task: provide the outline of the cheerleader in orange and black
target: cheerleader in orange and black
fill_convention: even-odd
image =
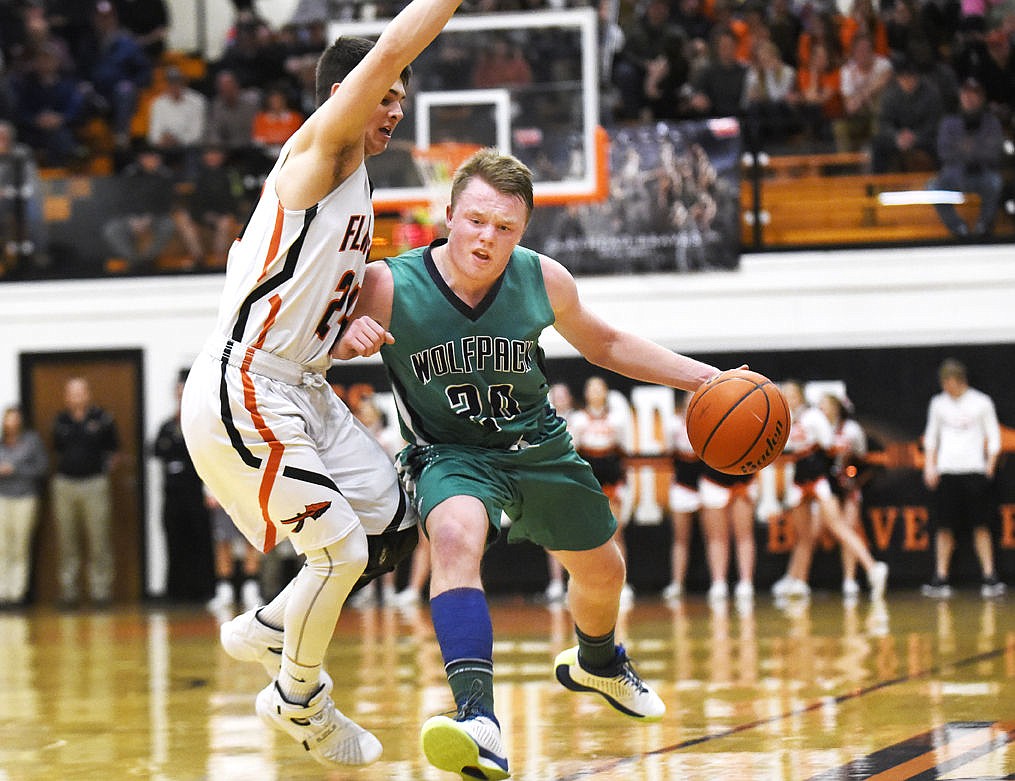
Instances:
[[[584,388],[584,407],[574,412],[567,422],[576,450],[590,465],[610,503],[611,511],[619,523],[615,538],[626,560],[626,546],[623,532],[627,521],[624,505],[626,482],[624,459],[626,445],[631,435],[630,414],[628,409],[610,403],[610,389],[603,378],[594,375],[586,381]],[[633,591],[629,585],[625,585],[622,595],[622,604],[629,605],[633,599]]]
[[[701,506],[699,491],[699,479],[704,465],[693,451],[687,436],[684,413],[691,394],[681,394],[674,416],[667,424],[667,438],[673,465],[673,481],[670,486],[668,501],[673,529],[673,540],[671,550],[671,582],[662,590],[662,597],[669,601],[678,600],[683,596],[688,565],[692,518]]]
[[[833,430],[833,443],[831,448],[830,481],[832,491],[839,503],[844,523],[859,533],[861,528],[861,477],[859,469],[867,453],[867,437],[862,427],[852,415],[852,406],[850,402],[833,394],[826,394],[819,403],[819,408],[829,421]],[[856,578],[857,559],[846,546],[842,546],[843,592],[844,597],[855,597],[860,593]]]
[[[738,579],[734,592],[738,605],[751,602],[754,594],[753,581],[755,562],[754,517],[758,491],[756,474],[731,475],[703,466],[699,482],[699,492],[701,503],[701,518],[705,538],[706,554],[712,582],[708,594],[709,603],[724,603],[728,596],[728,577],[731,537],[736,551]]]
[[[780,386],[791,410],[791,428],[784,454],[795,463],[793,482],[787,489],[785,501],[796,532],[796,539],[785,576],[773,585],[772,592],[775,597],[809,596],[808,580],[815,540],[823,525],[853,554],[865,569],[874,599],[882,598],[887,581],[888,567],[882,562],[875,561],[861,537],[843,519],[838,502],[833,495],[829,478],[829,452],[833,445],[833,432],[830,422],[819,410],[807,404],[801,383],[789,380]]]

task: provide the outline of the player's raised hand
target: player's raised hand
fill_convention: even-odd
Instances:
[[[341,360],[347,360],[356,356],[367,357],[376,354],[384,344],[393,344],[395,340],[391,333],[385,329],[370,317],[365,315],[357,318],[350,323],[332,349],[331,357]]]

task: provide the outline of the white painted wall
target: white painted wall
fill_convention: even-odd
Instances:
[[[207,49],[204,53],[207,59],[214,60],[221,54],[227,32],[233,23],[235,13],[232,3],[227,0],[166,0],[170,18],[169,49],[191,52],[198,50],[203,27]],[[299,0],[260,0],[254,4],[258,14],[276,29],[289,22]]]
[[[744,256],[740,271],[694,275],[650,275],[579,279],[584,302],[608,320],[684,353],[767,350],[1015,342],[1015,250],[1010,246],[794,253]],[[0,284],[0,406],[19,400],[18,357],[21,352],[115,349],[140,349],[145,356],[143,425],[149,442],[173,406],[177,370],[189,364],[214,324],[222,277],[203,276]],[[164,581],[164,546],[158,521],[160,478],[155,464],[150,465],[147,503],[148,589],[158,594]],[[549,328],[542,342],[549,357],[572,356],[575,351]]]

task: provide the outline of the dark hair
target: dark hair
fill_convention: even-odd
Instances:
[[[374,42],[365,38],[350,36],[341,36],[332,45],[327,48],[318,60],[315,86],[317,107],[321,106],[330,96],[333,85],[342,81],[359,63],[374,46]],[[411,65],[407,65],[399,75],[404,85],[407,89],[413,72]]]

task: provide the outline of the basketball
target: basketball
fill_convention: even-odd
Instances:
[[[691,446],[700,459],[715,470],[729,474],[748,474],[756,472],[770,463],[781,453],[788,439],[790,424],[790,410],[777,385],[760,373],[742,369],[731,369],[723,372],[698,388],[689,401],[686,412],[686,427]]]

